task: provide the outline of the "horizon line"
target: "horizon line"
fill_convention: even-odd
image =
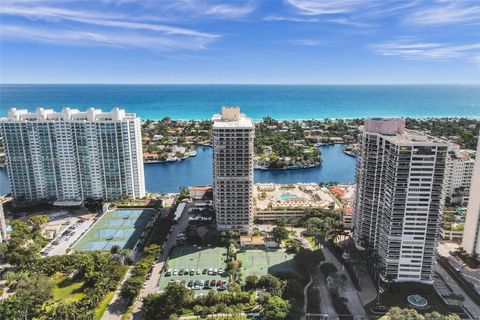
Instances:
[[[84,82],[63,82],[65,83],[57,82],[33,82],[31,83],[0,83],[0,86],[23,85],[166,85],[164,86],[173,85],[239,85],[272,86],[370,86],[374,85],[377,86],[412,85],[416,85],[420,86],[425,85],[460,85],[458,86],[467,85],[479,86],[480,83],[192,83],[146,83],[135,83],[121,82],[117,83],[99,82],[90,82],[92,83]]]

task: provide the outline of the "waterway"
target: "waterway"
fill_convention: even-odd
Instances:
[[[146,188],[148,192],[157,192],[161,193],[178,192],[179,188],[183,186],[200,185],[212,184],[212,148],[200,146],[196,148],[197,156],[189,158],[183,161],[165,163],[145,164],[145,172]],[[320,147],[322,155],[322,164],[317,167],[307,169],[287,170],[255,170],[255,182],[260,183],[285,183],[308,182],[320,183],[330,182],[353,183],[355,174],[356,159],[343,153],[341,144],[335,145],[328,145]],[[6,194],[11,190],[5,168],[0,171],[0,194]]]

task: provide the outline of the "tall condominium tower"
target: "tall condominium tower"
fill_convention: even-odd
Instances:
[[[473,171],[475,161],[474,156],[474,151],[470,150],[461,150],[459,146],[454,144],[449,145],[443,191],[448,202],[453,203],[461,203],[466,206],[468,204],[470,187],[472,181]]]
[[[85,113],[75,109],[65,108],[60,112],[40,108],[31,114],[26,110],[10,109],[7,118],[0,119],[0,133],[3,137],[7,170],[14,197],[18,199],[34,200],[47,199],[62,201],[79,200],[90,198],[109,200],[118,199],[122,197],[139,198],[145,195],[144,173],[143,168],[140,119],[133,114],[128,114],[123,110],[115,108],[110,112],[103,112],[98,109],[89,108]]]
[[[480,136],[479,138],[473,175],[471,183],[469,201],[466,219],[462,243],[463,248],[470,254],[480,254]]]
[[[384,267],[380,275],[384,280],[387,276],[395,281],[418,281],[431,283],[434,277],[441,213],[442,189],[448,145],[446,142],[417,132],[405,130],[405,121],[400,119],[367,119],[365,123],[361,141],[361,148],[357,167],[356,182],[357,186],[354,203],[354,240],[358,247],[368,247],[378,254]]]
[[[216,213],[217,227],[221,230],[238,230],[242,232],[248,232],[253,222],[253,168],[254,146],[254,131],[255,127],[253,121],[240,112],[239,107],[223,107],[221,114],[213,115],[213,163],[214,185],[214,206]]]

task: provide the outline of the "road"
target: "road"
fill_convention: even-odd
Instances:
[[[336,312],[333,306],[333,302],[329,291],[327,286],[327,282],[324,276],[321,272],[319,266],[312,272],[313,284],[314,288],[319,289],[320,297],[320,310],[322,314],[327,314],[331,317],[328,319],[337,319],[338,317]]]
[[[455,268],[461,271],[462,275],[473,284],[477,292],[480,293],[480,269],[472,269],[467,266],[458,258],[450,254],[450,251],[453,251],[460,246],[454,242],[441,241],[438,247],[438,253],[442,256],[446,257],[451,265]]]
[[[475,319],[480,319],[480,307],[472,300],[469,297],[462,288],[459,287],[455,280],[451,277],[450,276],[445,269],[440,266],[441,265],[437,263],[437,271],[445,281],[451,288],[455,293],[464,296],[465,299],[464,304],[464,308],[468,310],[468,311],[474,318]]]
[[[175,246],[178,234],[188,226],[188,214],[185,214],[193,204],[188,203],[180,219],[171,233],[163,249],[163,252],[153,267],[150,279],[145,282],[145,287],[140,292],[139,296],[135,302],[132,315],[136,319],[140,319],[141,317],[140,311],[142,298],[151,293],[156,293],[158,290],[158,282],[159,284],[162,269],[171,249]],[[124,302],[122,298],[117,294],[113,297],[101,320],[120,320],[123,314],[126,310],[128,306]],[[128,278],[128,274],[124,279],[124,280]]]
[[[187,212],[193,205],[193,203],[189,203],[185,208],[180,219],[176,225],[168,238],[162,253],[152,269],[152,273],[150,279],[146,281],[145,286],[141,291],[134,305],[133,311],[132,315],[134,319],[142,319],[140,310],[142,302],[141,303],[142,298],[146,296],[151,293],[157,293],[159,289],[158,287],[161,277],[161,272],[166,261],[167,261],[170,251],[176,244],[176,240],[179,233],[185,230],[188,225],[188,216]]]
[[[319,290],[320,300],[320,310],[322,314],[326,314],[330,315],[331,319],[337,319],[338,317],[334,308],[330,293],[327,287],[327,283],[325,278],[321,272],[319,267],[320,263],[311,274],[311,283],[315,289]],[[304,248],[308,249],[312,249],[311,243],[301,236],[301,232],[305,230],[301,228],[291,228],[295,233],[295,238],[299,240]],[[306,297],[305,301],[308,301],[308,297]],[[304,289],[305,294],[307,290]],[[304,311],[306,308],[304,306]]]
[[[348,301],[347,306],[351,314],[359,316],[365,316],[366,314],[356,289],[348,273],[344,269],[343,265],[341,263],[333,254],[329,249],[324,247],[322,250],[325,256],[326,261],[330,262],[330,263],[334,264],[338,271],[338,273],[343,273],[347,276],[347,280],[343,289],[339,289],[341,295],[345,297]]]

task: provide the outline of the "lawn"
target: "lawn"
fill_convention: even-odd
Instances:
[[[305,236],[305,238],[311,245],[314,250],[318,249],[318,245],[316,244],[314,239],[313,236]]]
[[[94,320],[100,320],[102,317],[107,308],[115,293],[115,291],[110,291],[112,292],[107,293],[103,300],[95,310],[95,313]]]
[[[76,300],[80,300],[85,297],[85,293],[83,291],[83,281],[77,281],[69,279],[67,276],[61,276],[53,280],[54,285],[53,289],[53,293],[54,299],[64,300],[67,301],[72,302]]]

